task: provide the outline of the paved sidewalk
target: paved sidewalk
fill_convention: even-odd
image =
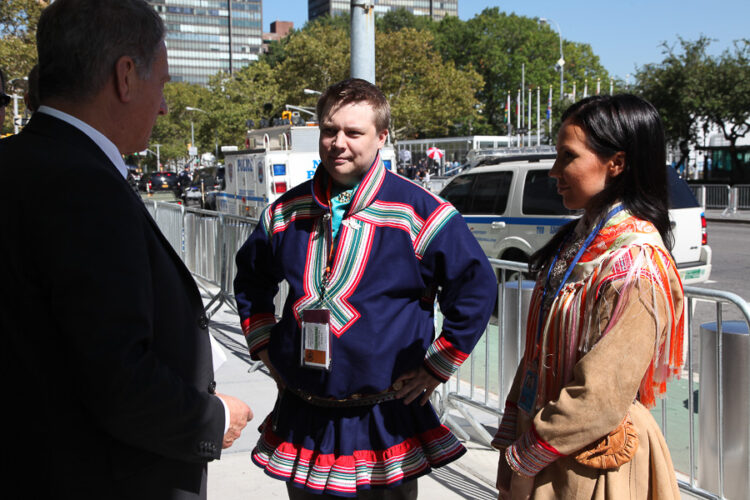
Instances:
[[[238,397],[249,404],[255,415],[233,447],[223,452],[221,460],[209,464],[208,498],[213,500],[280,499],[287,499],[285,483],[271,478],[251,462],[250,454],[259,436],[257,427],[271,410],[276,398],[275,384],[263,369],[249,373],[248,370],[252,365],[236,314],[225,306],[211,318],[210,330],[227,355],[227,361],[216,370],[217,391]],[[460,499],[493,500],[497,498],[497,491],[493,488],[498,452],[470,441],[464,444],[469,451],[462,458],[419,479],[419,497],[425,499],[456,500]],[[456,421],[463,422],[459,415],[452,415]],[[471,434],[471,429],[467,425],[464,430]]]
[[[726,212],[720,209],[707,209],[704,211],[707,221],[722,222],[730,222],[750,224],[750,210],[738,210],[734,213]]]

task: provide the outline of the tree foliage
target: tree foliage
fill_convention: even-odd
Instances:
[[[9,81],[27,76],[29,72],[36,63],[37,56],[35,35],[39,17],[47,2],[39,0],[1,0],[0,5],[0,65],[6,77]],[[12,129],[12,113],[6,113],[6,123],[0,123],[0,135]],[[9,93],[14,89],[6,89]]]
[[[706,119],[717,126],[730,144],[731,157],[733,162],[737,159],[734,151],[737,140],[750,132],[750,40],[736,40],[732,49],[728,49],[722,53],[720,57],[710,59],[707,64],[698,105],[700,112]],[[733,166],[732,171],[737,171]]]
[[[37,59],[35,33],[40,15],[47,2],[38,0],[3,0],[0,4],[0,61],[2,61],[3,69],[9,79],[20,78],[27,76]]]
[[[469,21],[462,21],[454,17],[443,18],[436,31],[436,47],[446,60],[451,60],[461,70],[475,69],[483,78],[485,84],[477,96],[483,105],[483,111],[488,127],[487,132],[504,133],[504,110],[507,92],[514,96],[523,83],[526,88],[540,86],[544,92],[552,84],[554,89],[559,89],[559,76],[554,67],[560,56],[559,35],[546,25],[540,25],[536,19],[501,12],[497,7],[486,9]],[[594,85],[597,77],[608,83],[609,76],[588,44],[581,44],[563,40],[563,51],[565,60],[564,73],[567,93],[575,80],[581,89],[585,78]],[[522,80],[522,66],[525,74]]]
[[[680,151],[679,165],[688,160],[689,144],[697,141],[698,128],[701,120],[701,114],[698,110],[709,64],[707,49],[712,41],[706,37],[701,37],[693,42],[679,37],[677,47],[664,43],[663,48],[664,59],[659,63],[648,64],[638,69],[634,91],[652,103],[660,113],[664,125],[667,142],[674,148]]]
[[[444,136],[477,118],[478,101],[475,96],[482,86],[482,77],[470,68],[460,72],[451,61],[443,62],[439,54],[433,47],[434,37],[429,31],[418,31],[412,28],[405,28],[389,33],[376,33],[376,82],[388,99],[392,110],[391,134],[393,139],[422,136]]]

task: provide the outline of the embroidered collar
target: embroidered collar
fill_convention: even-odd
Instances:
[[[373,163],[364,177],[360,182],[355,192],[350,205],[347,210],[345,217],[352,215],[366,208],[374,202],[383,183],[386,175],[386,170],[378,153]],[[312,187],[313,200],[325,211],[329,211],[326,190],[330,177],[321,163],[313,178]]]

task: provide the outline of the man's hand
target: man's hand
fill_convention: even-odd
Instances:
[[[420,405],[423,406],[428,402],[431,395],[434,390],[441,382],[427,371],[422,365],[418,369],[412,370],[402,375],[394,382],[393,387],[397,389],[396,398],[404,398],[404,404],[408,405],[417,398],[421,396]],[[399,388],[400,384],[404,386]]]
[[[228,429],[224,436],[222,444],[223,449],[230,447],[240,436],[241,432],[253,417],[252,410],[244,402],[234,397],[222,394],[216,394],[226,405],[229,410],[230,416],[230,420]]]
[[[285,383],[281,377],[275,369],[270,361],[269,355],[267,349],[264,349],[257,353],[258,356],[267,368],[270,374],[276,383],[278,391],[282,391],[285,387]]]

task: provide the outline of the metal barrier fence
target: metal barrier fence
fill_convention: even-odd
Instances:
[[[688,184],[701,206],[705,209],[724,209],[729,206],[731,187],[728,185],[716,185]]]
[[[740,184],[732,186],[724,185],[689,184],[689,186],[699,203],[705,209],[719,209],[724,210],[725,215],[735,213],[739,210],[750,210],[750,184]]]
[[[728,358],[723,341],[723,306],[731,307],[746,325],[750,325],[750,307],[743,299],[732,293],[685,286],[687,318],[687,368],[682,381],[671,383],[667,394],[655,411],[676,465],[682,453],[687,450],[684,467],[675,466],[684,477],[678,481],[681,490],[703,498],[725,498],[728,474],[737,479],[735,462],[739,453],[747,457],[750,442],[740,439],[738,453],[737,436],[731,436],[731,447],[725,431],[726,417],[724,398],[726,387],[724,360]],[[522,280],[528,265],[510,261],[490,259],[491,266],[498,272],[498,307],[482,338],[467,361],[436,395],[434,402],[441,419],[466,441],[471,438],[455,421],[448,411],[455,408],[471,426],[481,441],[488,445],[492,438],[476,415],[477,411],[489,418],[501,418],[505,399],[521,357],[531,283]],[[235,254],[259,222],[254,219],[189,208],[162,202],[147,201],[146,205],[162,231],[196,277],[214,288],[207,310],[210,317],[224,303],[233,307],[232,280],[235,273]],[[709,374],[703,374],[704,356],[701,352],[700,377],[694,369],[696,351],[693,340],[695,331],[692,315],[697,301],[713,303],[715,310],[716,325],[714,363]],[[714,382],[704,386],[702,396],[715,390],[715,419],[703,418],[700,426],[696,428],[694,393],[702,377]],[[702,468],[715,467],[717,482],[706,489],[704,477],[697,478],[699,458],[696,436],[700,437],[700,443],[715,443],[716,464],[705,459],[710,450],[701,450]],[[677,429],[668,417],[687,400],[687,429]],[[276,298],[277,311],[281,310],[288,290],[283,284]],[[735,376],[750,380],[748,362]],[[750,421],[746,412],[738,428],[750,429]],[[750,487],[742,487],[740,498],[750,498]],[[675,444],[674,437],[687,436],[687,443]],[[439,312],[434,316],[438,332],[442,319]],[[744,405],[750,395],[737,394],[732,397],[745,397]],[[506,274],[516,277],[506,281]],[[747,480],[750,474],[739,474]],[[746,462],[739,467],[749,467]]]
[[[737,205],[736,206],[737,209],[746,210],[750,210],[750,184],[743,184],[741,185],[735,185],[734,188],[737,193],[735,197]]]

